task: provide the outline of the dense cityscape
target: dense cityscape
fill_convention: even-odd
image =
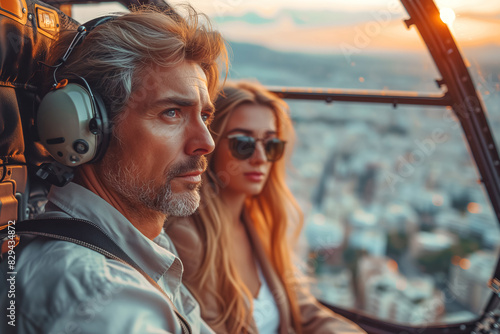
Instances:
[[[317,280],[317,295],[327,302],[349,308],[358,308],[379,318],[414,324],[471,320],[485,305],[490,292],[486,285],[496,265],[500,234],[486,197],[477,181],[478,177],[458,128],[448,125],[443,121],[446,111],[399,108],[395,110],[352,105],[348,113],[354,119],[336,118],[332,109],[332,123],[296,122],[298,140],[293,159],[290,183],[306,212],[305,238],[307,242],[305,258],[313,275]],[[432,133],[441,135],[440,140],[432,140]],[[408,121],[403,121],[399,114],[404,114]]]

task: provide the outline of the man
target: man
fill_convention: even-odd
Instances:
[[[163,13],[148,9],[138,9],[95,27],[74,49],[69,57],[56,71],[57,80],[83,77],[93,91],[101,96],[112,124],[112,135],[109,146],[101,160],[95,163],[82,165],[77,168],[74,182],[62,188],[52,187],[44,218],[77,218],[93,222],[114,240],[166,294],[168,298],[135,269],[78,244],[43,237],[23,238],[16,250],[15,305],[15,327],[4,317],[0,323],[0,333],[182,333],[182,325],[174,311],[174,307],[191,327],[192,333],[213,333],[200,317],[199,305],[181,283],[182,265],[161,226],[169,215],[190,215],[198,208],[201,174],[206,168],[205,155],[213,150],[214,144],[207,128],[212,116],[219,71],[216,61],[227,54],[221,36],[200,25],[192,9],[185,20],[171,13]],[[52,64],[59,64],[76,32],[72,32],[61,36],[52,53]],[[0,290],[4,291],[8,276],[7,261],[2,261]],[[10,302],[2,291],[0,306],[5,312]]]

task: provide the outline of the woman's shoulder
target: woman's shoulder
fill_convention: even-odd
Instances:
[[[198,234],[196,230],[195,223],[192,217],[191,216],[187,217],[172,217],[168,219],[164,226],[165,232],[171,237],[174,233],[175,235],[179,234],[184,235],[191,238],[198,237]]]

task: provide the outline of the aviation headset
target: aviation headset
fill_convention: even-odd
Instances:
[[[93,29],[102,24],[116,18],[116,16],[105,16],[90,21],[78,27],[77,33],[59,63],[53,71],[54,83],[52,90],[41,100],[37,115],[37,130],[42,143],[56,161],[66,166],[74,167],[88,162],[93,163],[102,158],[108,146],[111,135],[110,125],[103,100],[97,93],[93,92],[87,81],[82,76],[72,80],[65,79],[58,81],[56,77],[56,70],[64,64],[75,47],[79,45],[83,40]]]

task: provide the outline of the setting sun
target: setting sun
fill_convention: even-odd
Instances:
[[[455,20],[456,16],[454,11],[450,8],[442,8],[440,11],[440,17],[443,22],[449,26],[451,26]]]

